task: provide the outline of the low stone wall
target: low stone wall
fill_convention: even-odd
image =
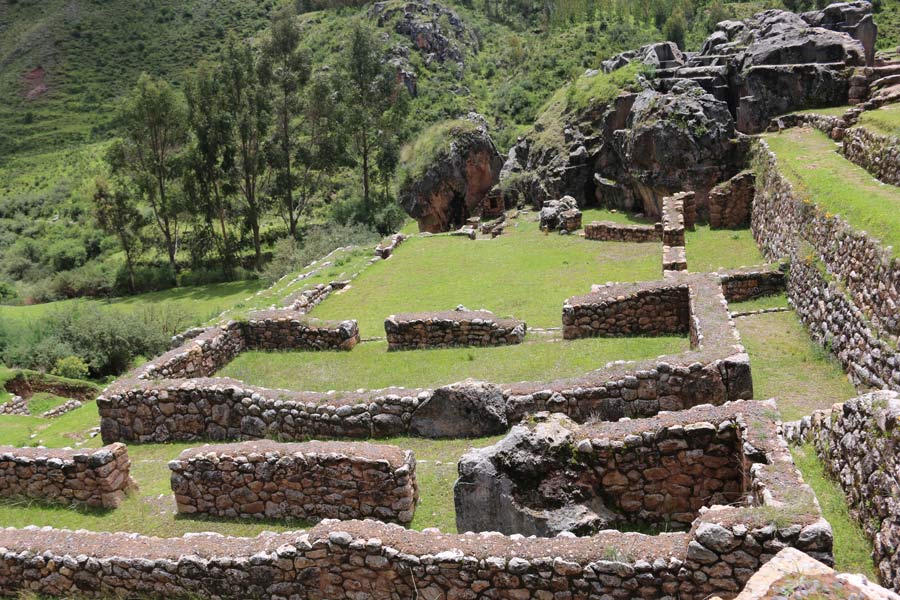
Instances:
[[[169,351],[145,364],[127,376],[129,378],[153,380],[166,378],[176,379],[206,377],[210,376],[230,362],[233,358],[246,349],[241,322],[232,321],[225,325],[208,328],[205,332],[195,337],[179,347]]]
[[[811,490],[804,485],[771,423],[741,411],[746,417],[735,416],[741,429],[761,431],[749,456],[765,456],[768,460],[750,465],[748,488],[754,497],[750,507],[712,507],[702,512],[688,532],[650,535],[605,531],[589,537],[524,538],[492,533],[458,535],[416,531],[374,521],[322,522],[308,532],[267,533],[254,538],[231,538],[213,534],[195,534],[182,538],[162,539],[123,534],[33,528],[0,530],[0,592],[13,595],[20,590],[46,595],[102,598],[119,595],[161,598],[195,596],[233,599],[287,597],[303,600],[392,600],[396,598],[495,598],[503,600],[585,599],[595,597],[707,599],[712,593],[732,597],[758,568],[785,547],[793,547],[831,564],[833,539],[829,525],[821,518]]]
[[[301,314],[306,314],[323,301],[333,292],[339,288],[332,283],[326,284],[317,284],[311,288],[297,293],[286,299],[285,306]]]
[[[685,246],[685,197],[694,194],[689,192],[676,194],[663,199],[661,220],[662,224],[662,241],[665,246]]]
[[[441,312],[407,313],[389,316],[384,323],[389,351],[472,346],[498,346],[522,343],[525,336],[527,327],[524,321],[508,318],[498,318],[490,311],[453,310]]]
[[[687,271],[688,268],[686,254],[685,246],[663,246],[662,261],[662,267],[664,272],[669,271]]]
[[[69,506],[80,505],[102,508],[116,508],[135,485],[129,474],[130,464],[126,446],[122,444],[115,444],[92,451],[84,450],[0,447],[0,496],[14,498],[26,498],[42,502]]]
[[[845,286],[853,302],[867,315],[876,329],[891,334],[900,334],[900,313],[896,310],[900,302],[900,263],[878,242],[861,231],[855,230],[842,219],[822,211],[797,192],[778,170],[776,157],[770,152],[764,140],[759,140],[754,151],[757,176],[756,195],[753,205],[752,231],[764,255],[771,260],[803,258],[798,249],[805,243],[810,245],[814,256],[821,259],[829,273]]]
[[[252,313],[247,322],[243,324],[243,335],[247,349],[266,350],[351,350],[359,341],[360,337],[357,322],[353,320],[341,321],[325,321],[298,316],[294,310],[270,310]]]
[[[818,411],[804,422],[803,435],[814,442],[817,453],[826,469],[840,485],[846,496],[853,516],[861,525],[874,547],[873,557],[883,584],[900,592],[900,480],[900,393],[882,391],[867,394],[837,405],[826,411]]]
[[[752,268],[729,271],[721,276],[724,295],[728,302],[742,302],[781,293],[786,290],[787,282],[787,274],[782,268],[777,267],[762,269]]]
[[[599,287],[590,294],[568,298],[563,309],[563,334],[565,339],[575,339],[587,337],[608,337],[623,336],[685,334],[689,329],[689,295],[687,285],[665,285],[655,281],[631,284],[615,284]]]
[[[751,206],[755,192],[755,173],[746,170],[739,173],[727,181],[715,186],[710,192],[708,198],[709,222],[712,229],[746,228],[750,223]]]
[[[407,238],[405,235],[399,233],[393,235],[385,242],[379,243],[375,250],[375,255],[382,259],[388,259],[393,253]]]
[[[412,520],[418,496],[415,474],[416,462],[412,452],[390,446],[356,442],[315,442],[288,444],[262,440],[229,445],[209,446],[186,450],[168,465],[172,472],[171,483],[179,513],[209,515],[228,518],[253,518],[318,520],[323,518],[348,519],[370,518],[407,524]]]
[[[8,415],[27,416],[31,414],[30,410],[28,406],[28,401],[24,398],[14,394],[10,400],[0,406],[0,415]]]
[[[606,221],[595,221],[585,226],[584,231],[585,239],[599,241],[606,241],[639,243],[662,242],[662,224],[650,225],[633,225],[617,223]]]
[[[876,178],[885,183],[893,185],[900,185],[900,138],[893,136],[881,135],[863,127],[858,126],[847,130],[843,138],[843,153],[846,158],[864,168]]]

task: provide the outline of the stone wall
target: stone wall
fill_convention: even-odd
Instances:
[[[728,417],[707,406],[668,416],[643,419],[626,424],[602,423],[579,426],[564,416],[541,413],[513,428],[504,440],[486,448],[471,451],[459,461],[460,476],[454,488],[458,531],[492,531],[554,537],[565,530],[582,536],[613,527],[653,527],[669,530],[689,529],[702,507],[744,502],[748,465],[744,465],[743,435],[730,412]],[[718,420],[709,421],[710,415],[716,415]]]
[[[336,321],[325,321],[298,316],[296,311],[287,309],[263,311],[252,313],[242,329],[246,348],[256,350],[350,350],[358,343],[360,338],[358,326],[356,320]]]
[[[584,237],[589,240],[638,243],[658,242],[662,241],[662,224],[650,225],[633,225],[617,223],[606,221],[594,221],[584,227]]]
[[[787,278],[786,270],[776,266],[772,268],[759,269],[755,268],[740,269],[728,272],[722,275],[721,280],[725,297],[728,302],[742,302],[781,293],[786,290]]]
[[[685,246],[685,235],[684,233],[686,224],[685,213],[685,196],[693,197],[693,193],[681,193],[673,196],[664,197],[662,205],[662,240],[664,245],[671,246]]]
[[[874,547],[873,557],[883,584],[900,592],[900,421],[900,396],[896,392],[882,391],[867,394],[834,406],[831,410],[815,412],[805,423],[803,434],[814,442],[817,453],[826,469],[840,485],[847,498],[852,514],[861,525]]]
[[[687,271],[688,267],[687,264],[686,251],[684,246],[668,246],[663,246],[662,261],[662,266],[664,274],[669,271]]]
[[[388,240],[378,244],[375,249],[375,255],[382,259],[388,259],[393,253],[408,237],[400,233],[392,235]]]
[[[599,287],[590,294],[569,298],[563,308],[563,334],[565,339],[575,339],[587,337],[609,337],[624,336],[686,334],[689,328],[689,295],[687,285],[665,285],[655,281],[631,284],[613,284]]]
[[[771,422],[742,408],[739,427],[760,431],[754,448],[768,460],[750,465],[748,486],[753,498],[750,506],[715,506],[702,511],[689,532],[650,535],[605,531],[589,537],[524,538],[495,533],[443,534],[432,530],[421,532],[374,521],[326,521],[307,532],[266,533],[254,538],[232,538],[214,534],[195,534],[182,538],[161,539],[124,534],[83,532],[33,528],[0,530],[0,592],[14,594],[21,590],[47,595],[101,598],[120,595],[162,598],[189,596],[229,598],[295,598],[299,600],[392,600],[396,598],[493,598],[504,600],[677,597],[686,600],[700,600],[715,594],[732,597],[757,569],[785,547],[794,547],[831,564],[833,534],[822,519],[812,493],[803,483]]]
[[[499,346],[521,343],[524,339],[527,327],[524,321],[508,318],[499,318],[489,311],[454,310],[439,312],[407,313],[389,316],[384,323],[389,351],[474,346]]]
[[[885,183],[893,185],[900,185],[900,138],[893,136],[882,135],[864,127],[857,126],[847,130],[843,137],[843,153],[846,158],[864,168],[876,178]]]
[[[323,301],[333,292],[338,289],[339,285],[334,285],[338,282],[333,282],[326,284],[320,283],[308,289],[299,292],[286,299],[285,306],[301,314],[306,314]]]
[[[415,474],[416,461],[412,453],[393,446],[377,445],[361,442],[315,442],[284,444],[265,440],[228,445],[210,446],[186,450],[168,465],[172,472],[171,482],[179,513],[208,515],[226,518],[250,518],[319,520],[323,518],[348,519],[370,518],[407,524],[412,520],[418,496]]]
[[[212,327],[179,347],[169,351],[145,364],[127,376],[129,378],[153,380],[166,378],[173,379],[196,378],[210,376],[234,359],[238,354],[246,349],[241,322],[232,321],[220,327]]]
[[[856,230],[841,218],[822,211],[796,191],[778,170],[777,161],[764,141],[759,140],[755,150],[757,181],[753,209],[752,228],[755,239],[766,257],[773,260],[798,257],[800,246],[807,242],[811,247],[813,255],[821,259],[828,273],[841,282],[856,305],[866,314],[876,329],[891,334],[900,334],[900,313],[896,310],[900,302],[900,262],[891,256],[890,251],[864,232]]]
[[[716,186],[710,191],[708,199],[709,221],[711,229],[730,228],[746,228],[750,223],[751,206],[755,192],[755,175],[752,171],[746,170],[739,173],[727,181]]]
[[[84,450],[0,447],[0,496],[36,500],[43,503],[61,504],[67,506],[80,505],[102,508],[116,508],[135,485],[129,474],[130,464],[126,446],[122,444],[115,444],[96,450]]]

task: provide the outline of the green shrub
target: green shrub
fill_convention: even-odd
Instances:
[[[89,372],[88,366],[79,356],[68,356],[58,360],[52,371],[52,375],[73,379],[87,379]]]
[[[0,280],[0,302],[8,302],[13,300],[17,298],[18,294],[15,288],[11,283],[4,281]]]

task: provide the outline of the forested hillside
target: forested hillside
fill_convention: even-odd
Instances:
[[[391,0],[379,3],[259,0],[187,1],[11,0],[0,4],[0,301],[21,303],[84,295],[116,295],[194,283],[256,276],[274,255],[275,270],[308,254],[311,248],[387,232],[400,224],[393,177],[400,147],[432,123],[474,111],[485,116],[501,153],[528,129],[558,88],[617,52],[665,37],[695,49],[717,21],[784,4],[795,11],[815,7],[813,0],[762,0],[746,2],[667,0],[560,0],[543,2],[510,0],[453,0],[407,4]],[[362,175],[363,158],[348,131],[330,161],[337,167],[310,182],[295,228],[276,208],[278,178],[270,173],[261,180],[259,218],[247,220],[247,211],[231,206],[232,221],[214,229],[209,213],[184,214],[167,253],[165,236],[152,223],[151,207],[137,194],[134,207],[146,221],[135,234],[142,247],[136,258],[136,276],[124,273],[129,258],[113,229],[99,227],[95,202],[98,177],[116,179],[107,157],[122,128],[115,115],[143,72],[171,87],[181,103],[190,71],[209,60],[213,71],[230,42],[258,51],[267,38],[274,14],[283,7],[293,9],[309,80],[328,81],[333,97],[321,97],[324,106],[342,96],[349,115],[353,114],[347,63],[348,33],[357,25],[370,33],[381,61],[396,71],[406,105],[394,122],[392,136],[377,139],[370,158],[376,162]],[[895,45],[899,0],[880,2],[881,47]],[[335,223],[344,227],[340,235],[310,227]],[[368,170],[377,204],[363,207],[368,196]],[[180,180],[174,192],[191,203],[186,186]],[[276,241],[287,238],[300,240],[277,248]],[[275,126],[265,132],[274,141]]]

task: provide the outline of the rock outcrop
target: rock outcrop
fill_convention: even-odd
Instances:
[[[488,132],[483,118],[473,114],[466,119],[448,122],[427,130],[421,135],[434,138],[428,145],[437,146],[432,156],[414,156],[419,152],[414,144],[411,150],[412,156],[410,160],[422,166],[410,168],[407,175],[401,182],[399,202],[406,212],[418,222],[421,231],[436,233],[456,229],[465,224],[468,218],[480,215],[482,202],[490,190],[498,181],[503,162]]]

